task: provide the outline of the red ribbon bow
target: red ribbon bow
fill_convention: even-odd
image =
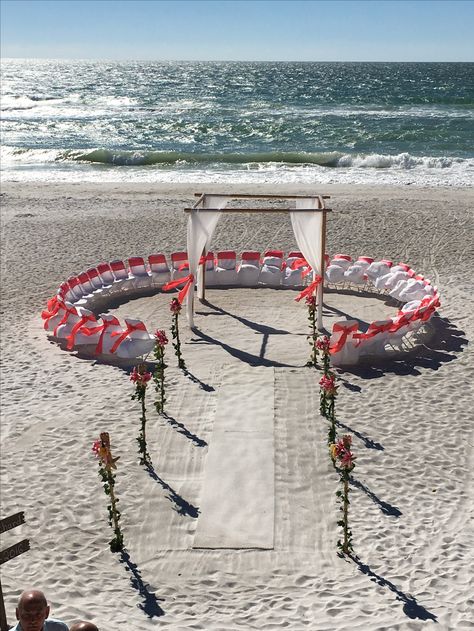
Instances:
[[[102,322],[104,323],[93,329],[85,329],[85,331],[90,331],[85,333],[87,335],[92,335],[100,330],[102,331],[100,336],[95,350],[95,354],[102,354],[103,350],[103,342],[105,333],[107,329],[112,326],[116,326],[116,322],[107,320]]]
[[[195,279],[193,274],[189,274],[189,275],[180,279],[175,280],[163,285],[162,290],[167,291],[174,289],[184,284],[184,285],[178,294],[178,301],[181,305],[183,301]]]
[[[47,305],[47,310],[42,311],[41,316],[43,320],[48,320],[52,317],[57,314],[59,310],[64,304],[63,299],[57,295],[48,300]],[[45,321],[45,329],[47,323]]]
[[[77,315],[77,312],[75,307],[67,307],[65,304],[61,306],[63,308],[65,312],[62,319],[59,322],[55,328],[53,334],[55,337],[57,334],[58,328],[62,325],[66,323],[69,318],[70,315]]]
[[[126,329],[122,332],[116,331],[111,333],[111,337],[119,336],[112,347],[110,353],[114,353],[120,345],[131,332],[141,330],[146,332],[146,328],[143,322],[139,322],[139,323],[135,325],[133,324],[127,323]]]
[[[376,325],[373,323],[369,325],[369,330],[365,333],[354,333],[353,338],[358,340],[357,347],[362,343],[362,340],[366,340],[371,338],[375,336],[380,333],[389,331],[394,321],[390,321],[380,325]]]
[[[390,333],[394,333],[409,324],[410,322],[418,317],[415,312],[410,311],[410,312],[401,313],[394,321],[392,325],[389,329]]]
[[[343,348],[350,333],[352,333],[358,330],[358,323],[348,326],[341,324],[335,323],[333,326],[333,333],[337,333],[341,332],[341,335],[337,341],[334,345],[330,346],[330,353],[334,354],[338,352]]]
[[[305,297],[313,293],[317,288],[321,282],[323,278],[319,275],[317,275],[310,285],[303,290],[294,300],[298,302]]]
[[[312,268],[304,258],[298,258],[293,261],[290,266],[291,270],[296,270],[307,267],[305,268],[307,269],[302,269],[301,273],[301,277],[303,278],[312,272]]]
[[[97,322],[96,317],[92,314],[90,315],[82,315],[81,319],[72,327],[71,333],[66,339],[68,340],[67,347],[66,345],[67,350],[72,350],[74,346],[76,336],[79,331],[88,321],[93,322]],[[87,331],[87,326],[83,328]]]

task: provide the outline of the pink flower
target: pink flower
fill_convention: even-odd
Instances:
[[[345,450],[339,457],[341,463],[344,468],[351,469],[354,465],[354,461],[356,458],[352,453],[350,450]]]
[[[306,304],[309,308],[315,308],[316,306],[316,296],[312,295],[308,295],[305,300]]]
[[[168,339],[164,330],[156,330],[155,333],[155,338],[156,342],[160,347],[164,347],[168,343]]]
[[[326,394],[331,395],[337,395],[337,387],[335,384],[335,375],[330,375],[328,376],[324,375],[319,382],[320,387],[324,390]]]
[[[102,440],[98,439],[96,440],[95,440],[92,446],[92,452],[98,457],[100,456],[101,442],[101,441]]]
[[[140,386],[146,387],[147,383],[152,377],[152,373],[145,370],[141,367],[137,367],[135,366],[132,371],[130,376],[130,380],[134,383]]]
[[[326,336],[324,336],[317,339],[315,344],[317,349],[324,352],[324,353],[328,353],[330,344],[330,338]]]
[[[351,435],[347,434],[342,436],[341,441],[345,449],[349,450],[351,446],[352,442],[352,438]]]
[[[177,298],[173,298],[170,303],[170,310],[174,315],[178,315],[180,312],[182,308],[182,306]]]

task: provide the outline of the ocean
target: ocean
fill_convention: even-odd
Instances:
[[[474,63],[191,62],[23,60],[3,59],[1,65],[1,177],[3,181],[98,182],[121,182],[296,183],[411,184],[421,186],[471,186],[474,181]]]

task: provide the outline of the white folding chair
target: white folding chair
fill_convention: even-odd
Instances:
[[[259,278],[259,284],[263,284],[269,286],[277,286],[281,285],[282,277],[282,272],[284,252],[280,250],[269,250],[264,253]]]
[[[238,283],[238,277],[236,267],[236,252],[232,250],[226,250],[217,252],[216,258],[217,264],[216,262],[215,272],[216,284],[220,286],[236,286]]]
[[[239,286],[250,287],[257,286],[260,273],[260,252],[256,251],[244,251],[241,255],[241,261],[238,267],[237,273]]]

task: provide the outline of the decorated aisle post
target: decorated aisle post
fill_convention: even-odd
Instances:
[[[176,355],[178,359],[178,367],[183,370],[186,370],[186,366],[181,353],[181,346],[179,334],[179,328],[178,321],[182,306],[177,298],[172,298],[170,305],[170,310],[173,314],[171,330],[173,339],[174,340],[173,345]]]
[[[103,484],[106,495],[110,497],[110,503],[107,507],[109,516],[109,523],[113,530],[115,535],[109,543],[112,552],[117,552],[123,550],[124,545],[123,540],[123,534],[120,528],[119,522],[121,514],[117,507],[118,499],[116,498],[114,489],[115,483],[115,475],[112,470],[116,470],[116,463],[119,457],[113,459],[110,448],[110,435],[106,432],[102,432],[99,439],[93,442],[92,450],[99,459],[99,474],[104,484]]]
[[[306,298],[306,304],[308,308],[308,317],[311,334],[308,336],[312,351],[309,360],[306,365],[317,367],[317,361],[318,349],[316,345],[317,337],[318,336],[317,329],[317,324],[316,320],[317,312],[316,295],[308,295]]]
[[[356,458],[351,451],[352,439],[350,435],[344,435],[339,441],[330,445],[331,456],[336,463],[342,485],[342,490],[338,490],[336,494],[340,500],[342,505],[340,509],[343,515],[341,520],[337,524],[343,528],[343,542],[339,540],[337,544],[342,553],[347,555],[353,552],[352,537],[352,533],[349,527],[348,519],[349,503],[349,484],[350,474],[355,466],[354,462]]]
[[[329,421],[330,425],[328,432],[328,443],[331,444],[335,442],[336,438],[336,426],[335,399],[337,395],[336,376],[330,369],[330,359],[329,348],[330,340],[326,335],[317,340],[315,346],[322,355],[323,369],[323,375],[319,381],[320,389],[320,414]]]
[[[165,345],[168,345],[168,339],[164,330],[156,330],[155,335],[155,339],[154,354],[157,361],[157,365],[153,374],[153,378],[155,383],[155,389],[159,396],[159,399],[155,401],[155,408],[159,414],[164,412],[164,406],[166,401],[165,394],[165,370],[167,366],[164,360]]]
[[[146,392],[148,383],[152,377],[152,374],[146,370],[146,367],[143,363],[134,367],[130,376],[130,380],[135,384],[135,392],[131,396],[132,400],[137,400],[141,402],[141,427],[137,441],[139,446],[140,464],[148,464],[152,461],[147,451],[146,430]]]

